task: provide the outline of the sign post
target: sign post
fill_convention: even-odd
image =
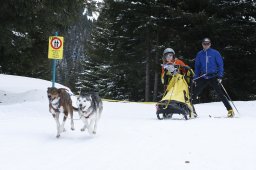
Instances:
[[[52,62],[52,87],[56,87],[55,86],[56,78],[55,80],[56,76],[56,59],[53,59]]]
[[[63,57],[63,49],[64,37],[62,37],[58,36],[58,31],[57,33],[56,31],[55,36],[50,36],[49,39],[48,54],[48,58],[51,59],[52,59],[52,87],[56,86],[55,85],[56,69],[56,59],[62,59]]]

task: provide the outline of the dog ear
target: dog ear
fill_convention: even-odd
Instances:
[[[86,89],[85,88],[81,88],[80,90],[80,94],[78,95],[86,96],[88,93]]]
[[[47,93],[51,93],[51,89],[53,88],[49,87],[47,89]]]

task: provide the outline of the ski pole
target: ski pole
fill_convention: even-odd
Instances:
[[[194,81],[203,77],[207,75],[208,74],[204,74],[198,77],[193,79],[193,81]]]
[[[226,94],[226,96],[227,96],[229,100],[232,104],[236,110],[239,115],[240,115],[239,111],[238,110],[234,104],[234,103],[231,99],[226,90],[221,82],[219,82],[219,83]]]

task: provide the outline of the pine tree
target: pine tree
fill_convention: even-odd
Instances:
[[[224,84],[230,93],[231,97],[235,100],[254,100],[256,96],[255,95],[256,88],[255,87],[256,83],[254,73],[255,75],[255,69],[253,64],[250,64],[256,62],[255,56],[256,52],[254,44],[256,43],[256,32],[255,28],[256,24],[256,5],[255,1],[246,0],[242,1],[226,1],[222,0],[214,4],[214,8],[216,11],[216,24],[212,26],[215,30],[215,37],[216,43],[221,49],[222,53],[224,57],[226,73],[225,77],[227,81],[224,81]],[[222,40],[219,43],[218,40]]]
[[[157,100],[158,92],[162,90],[158,77],[160,78],[160,69],[161,55],[164,48],[171,47],[175,49],[177,58],[181,57],[188,64],[193,67],[195,55],[201,48],[201,39],[205,37],[210,37],[213,42],[213,47],[219,50],[225,58],[226,77],[233,80],[240,78],[236,72],[243,69],[230,68],[232,64],[241,60],[229,60],[234,55],[240,56],[246,54],[249,58],[255,53],[255,49],[251,48],[251,44],[255,43],[255,29],[253,29],[255,12],[255,3],[251,1],[209,1],[199,0],[193,1],[189,0],[175,1],[177,0],[168,1],[164,0],[154,1],[153,0],[147,1],[138,0],[134,1],[120,1],[106,0],[102,13],[97,22],[91,39],[89,56],[94,60],[98,61],[109,75],[102,84],[107,89],[102,89],[102,95],[111,94],[109,97],[116,98],[124,97],[124,99],[140,101]],[[206,92],[201,101],[210,101],[216,97],[209,92]],[[243,39],[243,43],[235,45],[230,45],[236,41],[234,37],[238,39]],[[250,64],[245,62],[247,70],[254,72]],[[246,96],[253,96],[253,93],[246,93]],[[242,29],[248,31],[243,34]],[[248,82],[253,82],[254,78],[247,76],[253,80]],[[244,23],[244,25],[239,25],[239,23]],[[233,72],[231,69],[237,69]],[[232,85],[228,86],[230,90]],[[243,44],[247,44],[245,48]]]
[[[83,0],[67,1],[67,0],[59,2],[50,0],[38,1],[29,0],[25,1],[3,0],[0,9],[0,20],[1,24],[0,29],[0,34],[1,38],[0,43],[0,64],[3,73],[21,75],[49,79],[50,77],[50,61],[47,57],[48,45],[48,37],[53,35],[57,30],[60,35],[64,35],[70,25],[75,22],[78,16],[82,14],[83,8]]]

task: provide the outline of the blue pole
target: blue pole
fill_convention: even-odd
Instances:
[[[57,60],[53,59],[52,64],[52,87],[55,87],[55,81],[56,67],[56,61]]]
[[[55,83],[56,71],[56,59],[53,59],[52,64],[52,87],[55,87]],[[58,36],[58,32],[57,33],[56,31],[55,36]]]

